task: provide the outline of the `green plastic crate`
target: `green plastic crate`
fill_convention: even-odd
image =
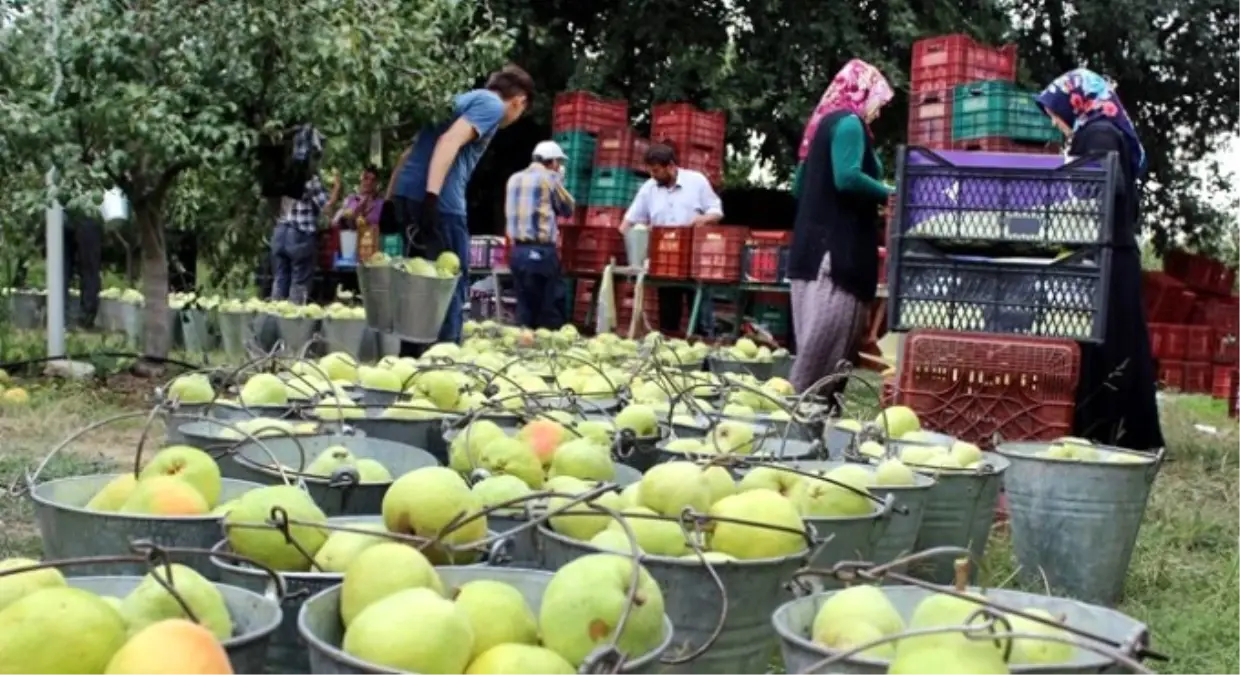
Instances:
[[[403,257],[404,253],[403,236],[399,234],[393,234],[391,235],[384,235],[381,240],[381,244],[383,253],[390,257],[395,258]]]
[[[627,208],[645,181],[646,177],[633,171],[621,168],[596,168],[591,179],[588,204],[592,206]]]
[[[756,302],[753,309],[753,315],[756,322],[763,326],[775,336],[787,336],[789,332],[790,317],[788,306]]]
[[[1035,102],[1033,93],[1017,89],[1012,83],[1001,81],[984,81],[957,86],[954,91],[952,117],[953,140],[959,141],[998,137],[1024,141],[1051,142],[1058,140],[1062,136]]]
[[[565,174],[580,173],[590,174],[593,166],[596,144],[596,136],[585,131],[568,131],[554,134],[553,139],[559,145],[566,155],[565,166]]]
[[[563,179],[564,185],[567,190],[577,204],[583,205],[587,202],[591,185],[592,174],[590,171],[578,172],[571,172],[566,169]]]

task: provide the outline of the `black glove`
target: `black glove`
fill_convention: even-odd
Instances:
[[[418,229],[425,234],[437,234],[439,230],[439,220],[438,195],[433,193],[427,192],[424,197],[422,204],[421,211],[418,218]]]

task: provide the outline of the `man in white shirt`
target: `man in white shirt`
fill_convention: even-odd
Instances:
[[[620,229],[623,234],[634,224],[646,224],[652,227],[692,227],[718,223],[723,217],[721,201],[704,174],[677,166],[674,151],[669,145],[652,144],[646,152],[645,161],[651,178],[642,185],[625,215]],[[678,330],[684,304],[692,298],[692,291],[682,288],[659,288],[659,330],[664,334]],[[704,299],[698,328],[700,333],[708,336],[713,332],[710,297],[708,292]]]

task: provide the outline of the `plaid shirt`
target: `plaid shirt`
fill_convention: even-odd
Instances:
[[[573,197],[565,188],[560,174],[547,168],[540,163],[534,162],[526,169],[512,175],[507,184],[505,213],[507,218],[507,235],[514,243],[521,242],[555,243],[557,234],[556,216],[571,217],[575,204]]]
[[[290,225],[303,232],[312,234],[316,232],[319,218],[330,197],[329,192],[325,189],[319,176],[316,175],[307,181],[305,191],[301,200],[287,200],[291,203],[277,223]]]

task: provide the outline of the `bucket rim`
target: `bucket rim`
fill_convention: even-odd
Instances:
[[[983,465],[989,465],[989,469],[960,469],[928,467],[905,463],[915,473],[933,476],[936,484],[942,483],[944,478],[955,479],[987,479],[1000,478],[1012,464],[1006,457],[990,451],[991,457],[985,457],[982,461]]]
[[[1122,468],[1127,469],[1146,470],[1161,463],[1163,450],[1155,454],[1103,444],[1090,444],[1090,448],[1104,452],[1108,455],[1132,455],[1144,457],[1142,462],[1115,462],[1098,459],[1076,460],[1061,460],[1036,456],[1030,453],[1016,451],[1020,447],[1036,447],[1044,449],[1055,445],[1054,441],[1026,441],[1024,442],[1008,442],[997,445],[992,452],[1002,457],[1010,462],[1014,459],[1018,461],[1032,461],[1050,464],[1084,465]]]
[[[915,485],[902,485],[886,486],[877,484],[869,486],[869,489],[896,492],[910,492],[920,490],[928,490],[936,485],[937,481],[934,476],[914,470],[910,467],[915,481]],[[835,467],[850,465],[861,465],[869,469],[872,473],[877,467],[877,463],[872,461],[856,461],[844,459],[827,459],[825,460],[795,460],[791,463],[799,461],[813,462],[817,463],[835,465]],[[803,468],[794,466],[793,468]]]
[[[31,500],[43,506],[97,517],[116,518],[126,520],[163,520],[186,523],[222,521],[224,514],[216,515],[211,513],[199,515],[167,515],[133,514],[105,511],[89,510],[81,506],[75,506],[60,502],[40,494],[40,491],[49,486],[103,477],[111,479],[132,473],[130,471],[108,474],[92,474],[64,477],[38,482],[31,486],[29,493]],[[248,485],[250,490],[266,487],[262,484],[241,479],[221,478],[222,483]]]
[[[791,628],[787,616],[795,607],[809,605],[838,593],[845,589],[835,589],[792,599],[781,604],[771,615],[771,623],[781,641],[786,641],[824,658],[842,651],[820,645],[802,636]],[[1073,599],[998,588],[968,586],[965,591],[987,595],[998,592],[1008,599],[996,598],[1005,604],[1026,606],[1029,598],[1039,598],[1074,603],[1087,607],[1090,611],[1108,614],[1114,619],[1121,619],[1127,624],[1135,628],[1130,637],[1139,636],[1147,630],[1147,626],[1139,621],[1114,609]],[[1076,652],[1083,660],[1065,663],[1045,664],[1008,664],[1011,673],[1060,673],[1068,671],[1097,671],[1117,663],[1091,650],[1076,647]],[[890,665],[890,660],[879,660],[855,654],[842,661],[855,662],[875,668],[884,669]],[[930,594],[934,591],[916,586],[902,584],[882,587],[880,589],[916,589]]]
[[[209,421],[198,420],[182,424],[177,427],[177,432],[187,438],[202,438],[214,443],[226,443],[230,442],[236,444],[246,442],[253,442],[249,438],[242,436],[238,438],[226,437],[218,434],[200,433],[198,429],[205,429],[208,424],[230,423],[228,420],[221,420]],[[281,433],[269,435],[255,435],[259,440],[263,440],[296,437],[300,439],[305,438],[312,438],[317,436],[330,435],[325,432],[319,431],[314,433],[295,433],[289,434]]]
[[[812,550],[807,547],[799,552],[773,558],[737,559],[710,562],[710,567],[754,568],[768,566],[778,566],[794,560],[808,560]],[[632,558],[629,554],[606,550],[555,532],[545,521],[535,528],[539,536],[545,536],[562,544],[588,549],[589,553],[600,553],[618,555]],[[700,560],[649,554],[644,552],[641,557],[641,564],[656,563],[679,567],[705,567]]]
[[[357,441],[384,446],[393,446],[391,450],[399,452],[408,457],[417,457],[420,453],[427,462],[426,466],[441,466],[432,453],[416,445],[372,437],[335,433],[337,434],[322,434],[317,437],[328,439],[329,444],[340,439],[340,445],[348,445],[347,441]],[[283,479],[284,473],[268,464],[262,463],[244,454],[247,450],[257,450],[261,455],[266,455],[258,441],[246,439],[230,449],[231,459],[248,469],[272,478]],[[333,488],[330,476],[319,476],[304,473],[305,466],[302,472],[293,471],[296,475],[291,477],[304,482],[309,485],[320,485],[324,487]],[[394,476],[388,481],[359,481],[355,487],[386,487],[394,483],[399,476]],[[292,443],[293,439],[285,437],[258,439],[264,443],[284,441]],[[314,458],[306,458],[307,463]],[[341,485],[341,489],[348,487]]]
[[[393,674],[402,672],[364,661],[346,653],[341,647],[330,644],[309,630],[307,616],[312,604],[333,601],[332,596],[339,596],[343,584],[337,584],[317,592],[306,599],[298,610],[297,619],[298,634],[306,643],[309,648],[324,651],[336,659],[364,673],[372,673]],[[665,610],[662,617],[663,638],[658,646],[637,658],[625,660],[620,672],[633,672],[643,668],[659,660],[670,647],[675,637],[674,625]],[[541,570],[507,567],[492,567],[497,571],[533,573],[539,576],[546,575],[549,582],[554,573]],[[338,604],[340,600],[333,600]]]
[[[261,626],[240,635],[232,636],[228,639],[219,642],[226,650],[243,647],[269,637],[281,624],[283,616],[283,609],[277,601],[265,595],[234,585],[208,580],[215,587],[225,596],[231,595],[258,599],[261,603],[275,609],[272,620]],[[134,581],[139,584],[146,576],[130,575],[88,575],[66,578],[70,587],[76,581]]]

